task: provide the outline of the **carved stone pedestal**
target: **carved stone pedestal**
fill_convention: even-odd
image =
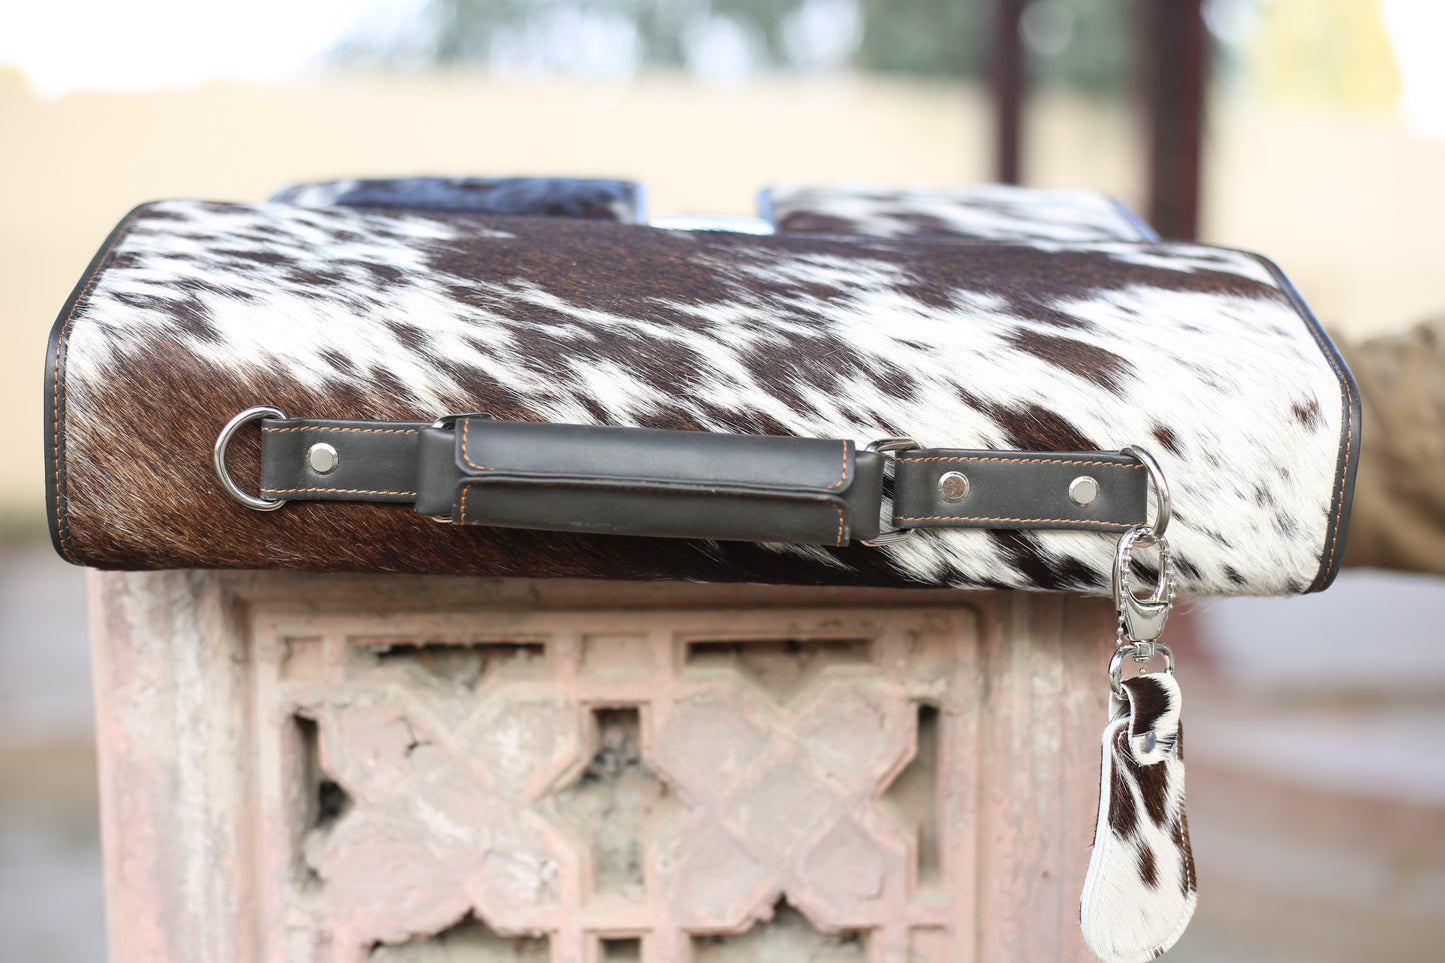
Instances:
[[[110,955],[113,961],[317,961],[507,961],[695,963],[790,960],[914,963],[1086,960],[1075,909],[1090,847],[1113,615],[1107,603],[1058,595],[399,577],[334,577],[198,572],[92,573],[91,589]]]

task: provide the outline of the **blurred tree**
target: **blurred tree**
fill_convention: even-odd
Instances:
[[[1138,41],[1132,14],[1136,0],[1035,0],[1025,8],[1021,27],[1026,47],[1033,56],[1030,63],[1033,81],[1043,84],[1057,84],[1102,93],[1116,91],[1128,85],[1133,69],[1134,46]]]
[[[856,64],[860,69],[879,72],[939,76],[982,76],[987,68],[986,40],[992,3],[973,0],[861,0],[863,29]]]
[[[1383,24],[1377,0],[1273,0],[1261,5],[1259,25],[1247,43],[1250,71],[1266,95],[1284,100],[1382,107],[1394,104],[1402,88],[1390,41]]]
[[[687,69],[706,74],[722,63],[723,71],[839,69],[938,77],[981,77],[987,69],[987,39],[992,0],[430,0],[419,16],[430,39],[418,48],[413,34],[404,48],[390,36],[353,38],[334,52],[337,59],[353,63],[416,62],[567,73],[630,73],[651,69]],[[1101,92],[1117,92],[1130,82],[1131,0],[1032,0],[1025,15],[1024,38],[1034,79]]]

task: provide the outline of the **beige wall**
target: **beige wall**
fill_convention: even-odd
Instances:
[[[15,74],[0,73],[0,409],[0,515],[37,524],[41,516],[41,377],[46,336],[58,308],[110,227],[135,203],[162,197],[260,199],[285,182],[341,176],[427,173],[566,174],[633,177],[648,184],[654,214],[690,210],[751,214],[757,187],[781,181],[946,185],[987,180],[990,138],[986,101],[972,87],[880,81],[828,82],[770,81],[737,88],[704,88],[686,80],[659,78],[625,88],[573,82],[510,88],[476,77],[338,78],[295,89],[220,84],[186,92],[133,95],[76,95],[54,103],[35,100]],[[1210,241],[1262,250],[1282,263],[1325,321],[1358,332],[1397,328],[1445,306],[1437,264],[1445,235],[1444,145],[1415,143],[1389,123],[1224,106],[1212,119],[1204,220]],[[1099,187],[1138,206],[1143,192],[1137,133],[1127,112],[1060,97],[1042,98],[1029,118],[1031,183]]]

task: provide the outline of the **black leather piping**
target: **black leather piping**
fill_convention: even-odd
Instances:
[[[1321,564],[1316,578],[1305,591],[1312,593],[1327,589],[1338,574],[1344,556],[1350,520],[1350,511],[1359,461],[1362,425],[1360,392],[1352,374],[1330,338],[1306,304],[1293,284],[1275,263],[1261,255],[1253,255],[1268,269],[1303,320],[1327,361],[1339,377],[1342,400],[1342,422],[1327,530],[1321,552]]]
[[[1106,195],[1107,200],[1119,215],[1140,233],[1136,240],[1141,243],[1159,243],[1164,240],[1155,228],[1129,206],[1117,198],[1111,195]]]
[[[69,517],[66,492],[65,451],[65,413],[64,370],[67,360],[65,341],[70,325],[82,304],[111,260],[123,237],[127,234],[137,218],[151,204],[143,204],[132,209],[109,235],[92,259],[60,311],[50,333],[47,346],[44,394],[46,488],[46,504],[55,506],[53,512],[47,510],[47,525],[57,553],[73,564],[80,564],[68,545]]]

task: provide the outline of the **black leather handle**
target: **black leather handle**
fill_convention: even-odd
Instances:
[[[852,442],[789,437],[493,421],[469,416],[450,429],[430,428],[423,431],[423,446],[429,452],[449,443],[455,451],[449,471],[431,471],[420,486],[429,497],[426,507],[437,507],[431,499],[447,491],[454,499],[447,512],[457,523],[622,534],[844,545],[853,538],[871,538],[878,532],[883,466],[881,455],[855,452]],[[425,459],[433,469],[443,464],[438,456]]]
[[[666,430],[494,421],[482,416],[462,416],[436,423],[277,419],[263,421],[262,496],[269,499],[404,502],[425,515],[462,524],[602,533],[833,545],[878,538],[887,455],[855,448],[852,441]],[[894,453],[894,527],[902,530],[938,527],[1120,531],[1145,522],[1148,472],[1133,457],[1113,452],[1039,453],[918,448]]]

